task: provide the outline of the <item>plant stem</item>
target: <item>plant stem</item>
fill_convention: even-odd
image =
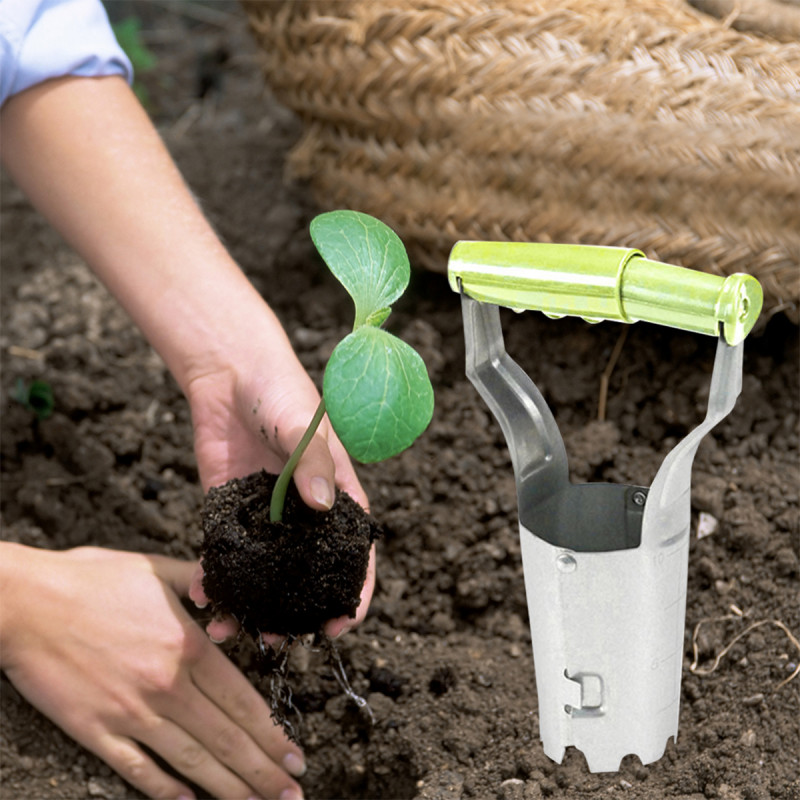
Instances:
[[[325,402],[322,398],[309,425],[297,446],[290,456],[278,477],[273,490],[270,506],[270,522],[282,522],[283,509],[287,490],[294,471],[300,459],[314,435],[325,413]]]

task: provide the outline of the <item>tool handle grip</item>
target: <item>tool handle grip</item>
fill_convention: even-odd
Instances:
[[[553,317],[578,316],[590,322],[613,320],[631,323],[639,320],[716,336],[722,332],[727,343],[733,346],[742,341],[751,330],[761,310],[764,297],[759,282],[752,276],[740,273],[724,277],[647,259],[637,249],[581,245],[509,242],[462,241],[453,246],[448,263],[448,277],[452,288],[477,300],[518,310],[535,309]]]

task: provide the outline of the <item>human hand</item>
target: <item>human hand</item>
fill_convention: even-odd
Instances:
[[[194,798],[188,786],[162,769],[142,748],[146,746],[188,779],[219,798],[300,798],[301,790],[288,774],[303,774],[303,754],[272,721],[266,702],[227,657],[206,637],[180,604],[179,595],[186,595],[196,564],[169,558],[91,548],[54,552],[5,543],[2,547],[6,567],[2,589],[3,669],[20,693],[71,736],[109,764],[123,778],[149,796],[161,798]]]
[[[91,79],[72,77],[45,81],[9,99],[2,113],[3,162],[15,181],[114,294],[164,360],[191,403],[201,481],[205,489],[262,468],[278,473],[311,419],[319,401],[316,389],[295,355],[280,322],[231,257],[203,215],[145,111],[122,77]],[[324,421],[294,474],[301,497],[315,509],[331,506],[334,484],[365,506],[367,500],[341,444]],[[216,640],[235,633],[236,625],[230,620],[210,626]],[[368,576],[358,613],[363,617],[372,593],[372,578]],[[203,604],[200,576],[193,584],[192,599]],[[354,621],[331,622],[328,632],[339,632]],[[102,226],[85,223],[102,218]]]
[[[236,374],[232,366],[198,378],[191,382],[187,391],[192,409],[197,460],[204,489],[221,484],[234,477],[240,477],[263,468],[277,474],[301,438],[319,403],[319,396],[312,382],[292,354],[289,358],[271,360],[270,374],[264,377]],[[294,481],[303,500],[312,508],[323,510],[330,508],[334,498],[334,486],[345,491],[367,510],[368,501],[346,452],[325,417],[294,472]],[[375,580],[375,550],[373,546],[359,605],[354,619],[344,616],[326,623],[324,630],[331,637],[338,636],[358,625],[365,616],[373,593]],[[206,629],[212,640],[219,642],[235,634],[238,628],[237,622],[230,617],[211,621]],[[191,583],[190,597],[201,608],[208,602],[202,587],[202,569],[198,569]],[[266,633],[265,640],[272,645],[277,638]],[[259,363],[248,352],[248,363]]]

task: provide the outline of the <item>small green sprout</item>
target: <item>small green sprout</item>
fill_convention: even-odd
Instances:
[[[113,24],[112,28],[118,43],[130,60],[134,74],[133,90],[144,107],[148,108],[150,104],[149,93],[143,84],[138,80],[138,76],[154,69],[157,64],[157,59],[145,42],[141,31],[142,23],[138,17],[132,16]]]
[[[34,414],[39,421],[51,417],[55,407],[55,401],[52,387],[48,382],[41,380],[34,380],[28,385],[22,378],[18,378],[10,396]]]
[[[269,515],[273,522],[281,520],[286,491],[295,467],[326,412],[334,430],[349,454],[358,462],[371,463],[388,459],[409,447],[428,425],[433,414],[433,392],[423,360],[412,347],[380,327],[390,314],[392,305],[405,291],[410,279],[410,265],[404,246],[397,235],[384,223],[364,213],[342,210],[319,215],[310,223],[311,238],[330,270],[351,296],[355,305],[355,319],[352,331],[335,348],[325,369],[321,402],[306,432],[281,473],[274,487]]]

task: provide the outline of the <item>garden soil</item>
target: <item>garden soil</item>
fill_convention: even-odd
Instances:
[[[368,700],[372,718],[344,693],[323,653],[299,647],[289,665],[309,769],[302,783],[308,798],[537,800],[541,798],[800,800],[800,678],[783,685],[800,659],[795,636],[800,636],[798,492],[798,329],[777,316],[747,341],[743,390],[735,411],[701,444],[693,471],[692,524],[680,731],[660,761],[646,766],[627,756],[616,774],[590,774],[581,753],[569,749],[561,766],[547,759],[538,738],[537,705],[511,464],[500,429],[465,376],[460,303],[441,276],[419,271],[387,325],[422,353],[434,384],[437,406],[430,428],[410,450],[382,464],[358,468],[374,513],[386,530],[378,546],[378,584],[368,619],[337,644],[352,690]],[[37,547],[61,549],[87,544],[194,558],[199,549],[201,501],[187,404],[157,356],[79,258],[55,235],[4,175],[2,185],[2,537]],[[279,314],[305,366],[317,382],[333,346],[347,331],[351,303],[321,264],[308,238],[307,224],[316,211],[304,187],[283,182],[284,157],[299,135],[298,122],[265,94],[242,14],[233,4],[119,4],[114,11],[136,10],[159,63],[144,79],[153,116],[197,197],[239,263]],[[705,414],[714,341],[639,323],[630,328],[609,382],[606,420],[597,420],[601,379],[623,328],[526,314],[502,316],[509,351],[542,389],[566,441],[573,480],[649,484],[665,455]],[[1,797],[58,800],[138,798],[142,796],[33,709],[3,676],[0,704]],[[55,393],[56,413],[42,423],[9,397],[18,379],[48,381]],[[244,639],[226,649],[257,686],[263,686],[256,649]],[[692,670],[694,632],[699,667],[708,670],[733,637],[743,634],[707,676]],[[700,539],[696,526],[701,511],[719,523]]]

